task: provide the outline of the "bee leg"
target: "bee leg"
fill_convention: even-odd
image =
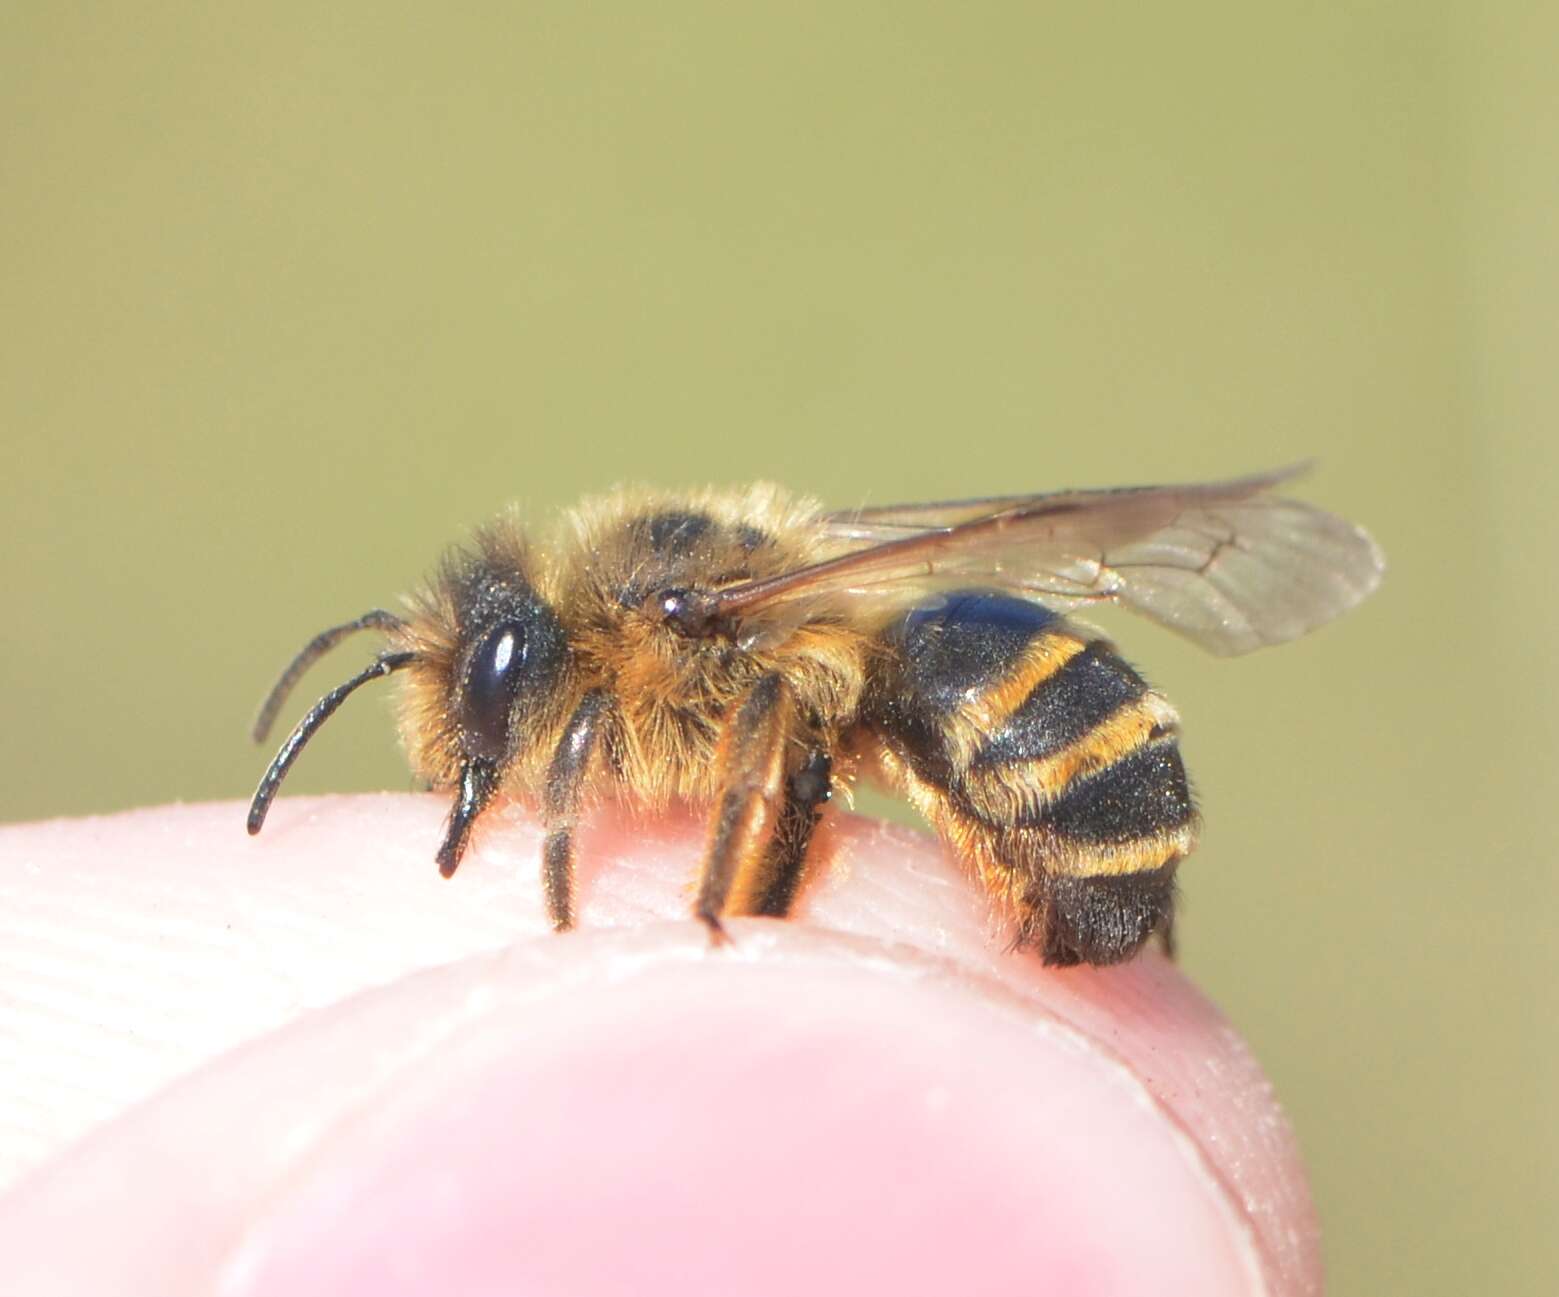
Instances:
[[[799,768],[787,777],[785,800],[770,847],[739,892],[750,899],[750,914],[780,918],[788,916],[803,879],[813,832],[831,795],[831,758],[825,748],[817,747],[808,750]]]
[[[750,877],[770,851],[783,816],[786,790],[785,754],[791,731],[791,693],[781,676],[771,673],[755,683],[727,721],[717,754],[718,788],[694,911],[717,943],[727,939],[720,921],[738,879]]]
[[[543,795],[543,822],[546,832],[543,850],[542,882],[549,916],[554,930],[563,931],[573,926],[573,898],[574,866],[573,836],[595,755],[612,708],[610,695],[601,688],[587,692],[566,725],[550,762]]]
[[[1161,922],[1156,933],[1160,949],[1164,956],[1171,960],[1177,959],[1178,947],[1175,929],[1175,914],[1171,908]]]

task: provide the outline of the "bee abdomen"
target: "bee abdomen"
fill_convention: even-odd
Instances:
[[[1176,742],[1179,721],[1172,707],[1102,640],[1086,638],[1054,612],[1039,605],[990,592],[970,591],[909,613],[887,630],[890,661],[868,706],[868,718],[888,750],[888,764],[932,823],[973,863],[994,895],[1016,912],[1022,940],[1040,946],[1048,961],[1109,963],[1126,957],[1170,917],[1175,864],[1194,845],[1196,814]]]

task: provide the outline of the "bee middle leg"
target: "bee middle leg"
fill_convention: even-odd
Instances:
[[[798,885],[818,806],[827,798],[828,772],[826,752],[812,751],[793,775],[788,768],[796,727],[793,697],[782,676],[772,673],[756,682],[728,719],[718,752],[718,787],[694,911],[717,941],[725,939],[720,917],[727,913],[781,916],[788,911]]]

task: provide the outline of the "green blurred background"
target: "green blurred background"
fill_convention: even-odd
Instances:
[[[395,597],[464,529],[513,499],[541,514],[606,484],[774,478],[841,503],[1225,475],[1318,456],[1304,492],[1372,526],[1392,561],[1381,596],[1310,640],[1243,660],[1212,661],[1149,625],[1111,627],[1181,707],[1209,827],[1186,875],[1185,960],[1254,1042],[1294,1115],[1312,1166],[1337,1294],[1552,1292],[1556,1249],[1555,831],[1533,808],[1558,792],[1552,584],[1559,270],[1555,5],[1367,1],[1337,5],[652,5],[261,6],[8,4],[0,14],[0,516],[3,520],[0,819],[78,814],[171,799],[246,798],[264,761],[243,731],[274,671],[313,630]],[[289,791],[407,786],[386,715],[387,694],[347,710],[301,764]],[[311,687],[362,658],[348,649]]]

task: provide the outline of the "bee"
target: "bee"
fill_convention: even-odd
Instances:
[[[816,828],[834,791],[867,777],[907,796],[974,873],[1023,945],[1054,965],[1119,963],[1171,926],[1177,865],[1194,848],[1199,822],[1179,750],[1177,711],[1099,635],[1066,617],[1073,610],[1112,603],[1142,614],[1218,654],[1237,654],[1295,638],[1361,602],[1380,582],[1383,555],[1362,528],[1272,491],[1297,469],[1210,483],[1063,492],[828,512],[773,485],[676,493],[621,490],[570,511],[554,544],[533,546],[514,515],[502,517],[449,556],[403,614],[377,609],[316,635],[285,670],[262,706],[253,735],[262,742],[293,685],[318,657],[358,630],[383,634],[385,648],[367,667],[320,699],[291,732],[262,778],[248,812],[248,832],[259,833],[277,790],[305,744],[355,689],[393,673],[401,679],[400,734],[416,776],[455,799],[435,861],[445,878],[455,874],[480,815],[502,794],[536,798],[545,832],[540,875],[552,926],[574,924],[575,831],[591,806],[607,796],[656,809],[678,799],[708,807],[708,830],[692,909],[719,942],[726,916],[787,916],[805,880]]]

